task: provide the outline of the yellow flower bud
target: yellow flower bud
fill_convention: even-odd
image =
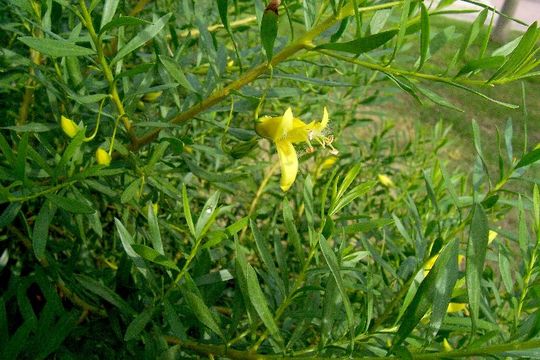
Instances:
[[[386,175],[382,174],[378,174],[378,179],[381,184],[386,187],[393,187],[395,186],[391,178]]]
[[[489,230],[488,240],[488,244],[491,244],[496,237],[497,237],[498,233],[492,230]]]
[[[102,148],[98,148],[96,152],[96,156],[97,162],[98,164],[107,166],[110,164],[111,160],[111,158],[107,151],[106,151]]]
[[[462,303],[456,303],[450,302],[447,309],[447,313],[453,313],[460,312],[466,309],[467,305],[468,304]]]
[[[80,130],[81,130],[79,127],[75,122],[68,118],[62,115],[61,118],[61,126],[66,135],[67,135],[71,138],[75,137]]]
[[[446,338],[444,338],[443,342],[443,346],[444,350],[448,352],[448,351],[452,351],[453,349],[453,348],[450,344]]]
[[[153,102],[157,100],[162,94],[162,91],[158,91],[154,92],[150,92],[145,94],[142,98],[143,101],[149,102]]]

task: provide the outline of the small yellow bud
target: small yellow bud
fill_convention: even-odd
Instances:
[[[155,215],[158,215],[159,210],[159,206],[158,203],[152,203],[152,208]],[[148,203],[144,208],[145,214],[149,213],[148,212],[150,203]]]
[[[444,350],[448,352],[448,351],[452,351],[453,349],[453,348],[450,344],[446,338],[444,338],[443,342],[443,346]]]
[[[62,115],[61,118],[61,126],[66,135],[67,135],[71,138],[75,137],[80,130],[81,130],[79,127],[75,122],[68,118]]]
[[[323,162],[321,166],[322,169],[325,170],[326,170],[330,168],[334,165],[338,158],[336,156],[332,156],[327,158],[323,161]]]
[[[98,164],[107,166],[110,164],[111,160],[111,158],[109,154],[102,148],[98,148],[96,152],[96,156],[97,162]]]
[[[145,94],[142,98],[143,101],[149,102],[153,102],[157,100],[162,94],[162,91],[158,91],[154,92],[150,92]]]
[[[467,305],[466,303],[456,303],[450,302],[447,309],[447,313],[453,313],[460,312],[466,309]]]
[[[489,230],[488,240],[488,244],[491,244],[493,241],[497,236],[498,235],[497,232],[493,231],[494,230]]]
[[[393,187],[395,186],[391,178],[386,175],[382,174],[378,174],[378,179],[381,184],[386,187]]]

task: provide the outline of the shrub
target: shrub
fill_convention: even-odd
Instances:
[[[513,149],[512,122],[497,139],[498,167],[486,162],[478,125],[473,121],[475,160],[466,173],[440,156],[453,142],[443,123],[415,128],[377,112],[396,98],[398,91],[455,111],[460,108],[430,88],[435,81],[490,100],[494,106],[518,107],[484,95],[481,89],[535,76],[538,29],[535,23],[522,35],[492,52],[488,46],[494,10],[484,5],[462,35],[453,26],[433,26],[431,22],[447,12],[448,3],[329,1],[182,1],[63,1],[9,0],[2,11],[2,49],[0,160],[1,239],[0,358],[121,358],[130,356],[150,358],[223,357],[240,359],[290,357],[400,357],[533,356],[538,346],[537,260],[540,229],[540,196],[530,169],[540,157],[540,148]],[[456,49],[454,58],[437,57],[442,46]]]

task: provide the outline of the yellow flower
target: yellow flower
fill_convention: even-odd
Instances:
[[[324,137],[322,133],[328,123],[329,119],[328,113],[326,108],[324,108],[322,121],[318,122],[313,121],[308,124],[304,123],[301,119],[294,117],[291,108],[288,108],[282,116],[278,117],[272,117],[268,116],[262,117],[256,127],[256,132],[261,136],[270,139],[276,144],[281,170],[281,177],[280,186],[283,191],[287,191],[295,181],[298,169],[298,159],[293,143],[307,142],[312,150],[310,141],[315,140],[323,146],[330,146],[335,153],[336,151],[331,145],[332,137]]]
[[[109,154],[102,148],[98,148],[96,152],[96,156],[97,162],[99,165],[103,165],[107,166],[110,164],[111,160],[111,158]]]
[[[62,115],[61,118],[61,126],[66,135],[67,135],[71,138],[75,137],[77,134],[81,129],[80,128],[75,122],[68,118]]]

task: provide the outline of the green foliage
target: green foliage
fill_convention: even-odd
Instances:
[[[298,357],[397,357],[430,358],[481,356],[536,356],[540,341],[538,290],[538,255],[540,239],[540,203],[538,170],[540,149],[510,121],[492,137],[474,120],[470,126],[474,151],[465,173],[446,156],[458,144],[443,124],[406,124],[398,112],[389,117],[379,110],[393,106],[400,94],[444,108],[446,116],[465,109],[440,90],[441,85],[513,110],[528,120],[525,91],[520,105],[493,96],[489,89],[536,76],[539,31],[536,24],[494,52],[489,44],[491,9],[479,5],[477,19],[460,29],[441,20],[449,1],[436,7],[413,1],[194,1],[66,1],[7,0],[0,15],[0,283],[0,358],[196,358],[202,355],[236,359]],[[298,116],[272,143],[258,137],[253,123],[265,115],[281,124],[287,106]],[[286,166],[275,154],[274,146],[299,162],[298,178],[286,195],[280,190],[277,170]],[[70,131],[62,131],[61,115],[73,121]],[[328,108],[330,123],[322,125],[323,108]]]

